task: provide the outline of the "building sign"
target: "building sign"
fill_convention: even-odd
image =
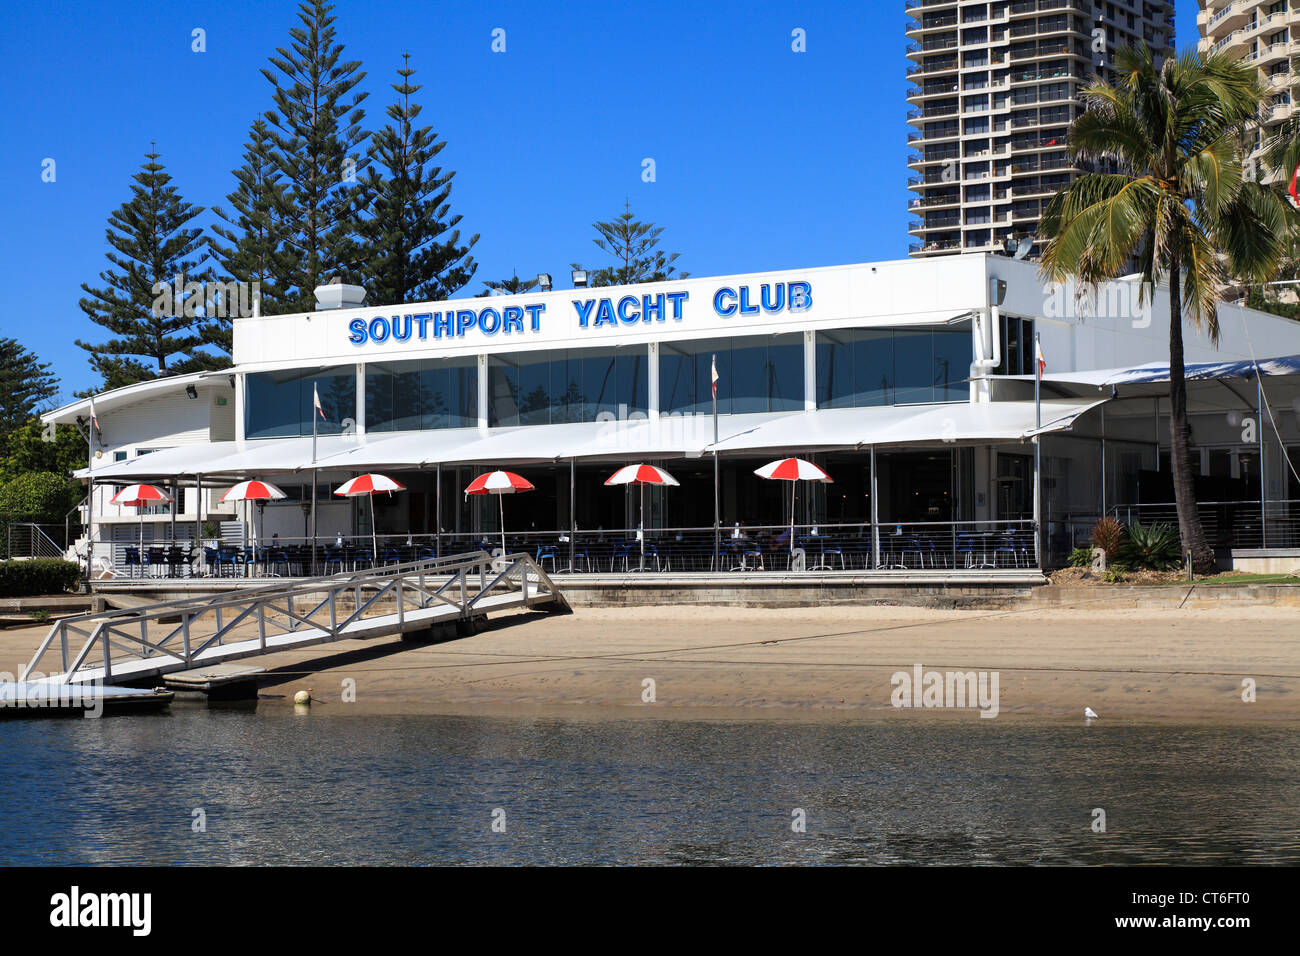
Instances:
[[[546,303],[536,303],[527,305],[425,312],[352,319],[348,325],[348,341],[353,345],[461,340],[472,334],[484,337],[520,335],[541,332]],[[684,321],[689,291],[675,291],[664,293],[577,299],[571,301],[579,330],[614,329],[627,326]],[[718,287],[712,297],[712,310],[717,317],[742,319],[765,314],[806,312],[812,305],[812,283],[805,281],[763,283],[756,289],[748,285]]]

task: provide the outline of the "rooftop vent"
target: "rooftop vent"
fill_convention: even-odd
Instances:
[[[338,282],[334,282],[314,288],[317,310],[329,310],[359,307],[365,304],[366,293],[365,287],[356,285],[351,285]]]

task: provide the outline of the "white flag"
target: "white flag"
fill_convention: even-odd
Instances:
[[[319,396],[317,387],[315,383],[313,383],[313,393],[314,411],[319,414],[321,419],[325,421],[325,417]]]

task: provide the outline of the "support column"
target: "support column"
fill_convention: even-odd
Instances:
[[[804,408],[808,411],[814,411],[817,407],[816,353],[816,346],[815,331],[807,330],[804,334]]]
[[[1101,436],[1100,441],[1100,513],[1101,517],[1105,517],[1107,510],[1107,478],[1106,455],[1106,437],[1105,433],[1106,415],[1106,409],[1104,405],[1100,409]]]
[[[443,557],[441,546],[441,501],[442,493],[441,464],[439,461],[436,465],[435,519],[435,553],[438,558]]]
[[[195,531],[195,546],[192,550],[198,552],[200,561],[204,560],[202,529],[203,500],[202,479],[201,474],[196,474],[196,508]],[[191,563],[191,573],[193,573],[193,564]]]
[[[648,407],[647,411],[649,420],[654,421],[659,418],[660,399],[659,388],[659,343],[651,342],[648,347]]]
[[[1256,368],[1257,390],[1257,425],[1261,504],[1261,548],[1268,548],[1267,531],[1267,503],[1265,429],[1264,422],[1265,411],[1263,405],[1262,377]]]
[[[870,498],[871,510],[872,570],[878,569],[880,565],[880,549],[878,503],[878,480],[876,454],[876,448],[873,443],[870,447]]]
[[[489,393],[488,368],[488,355],[480,354],[476,357],[478,362],[477,383],[478,410],[478,426],[480,430],[487,430],[489,421],[488,409]]]
[[[356,365],[355,376],[354,431],[359,443],[364,444],[366,433],[366,417],[367,413],[366,402],[366,363],[359,361]]]
[[[569,508],[570,512],[569,531],[569,567],[570,573],[574,573],[575,567],[576,528],[577,528],[575,511],[576,495],[575,489],[576,481],[576,459],[570,458],[570,497]]]

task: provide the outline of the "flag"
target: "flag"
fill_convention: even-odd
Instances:
[[[716,398],[717,392],[717,383],[719,378],[716,366],[716,355],[713,354],[711,364],[711,384],[713,397]]]
[[[313,383],[313,395],[314,411],[319,414],[322,421],[326,420],[319,396],[317,387],[315,383]]]
[[[90,397],[90,416],[93,427],[96,432],[101,431],[97,416],[93,394]]]
[[[1288,191],[1292,198],[1293,204],[1300,206],[1300,191],[1298,188],[1297,177],[1300,176],[1300,166],[1297,166],[1292,175]]]
[[[1041,341],[1036,337],[1035,346],[1036,344],[1036,357],[1037,377],[1041,380],[1047,365],[1041,347]]]

